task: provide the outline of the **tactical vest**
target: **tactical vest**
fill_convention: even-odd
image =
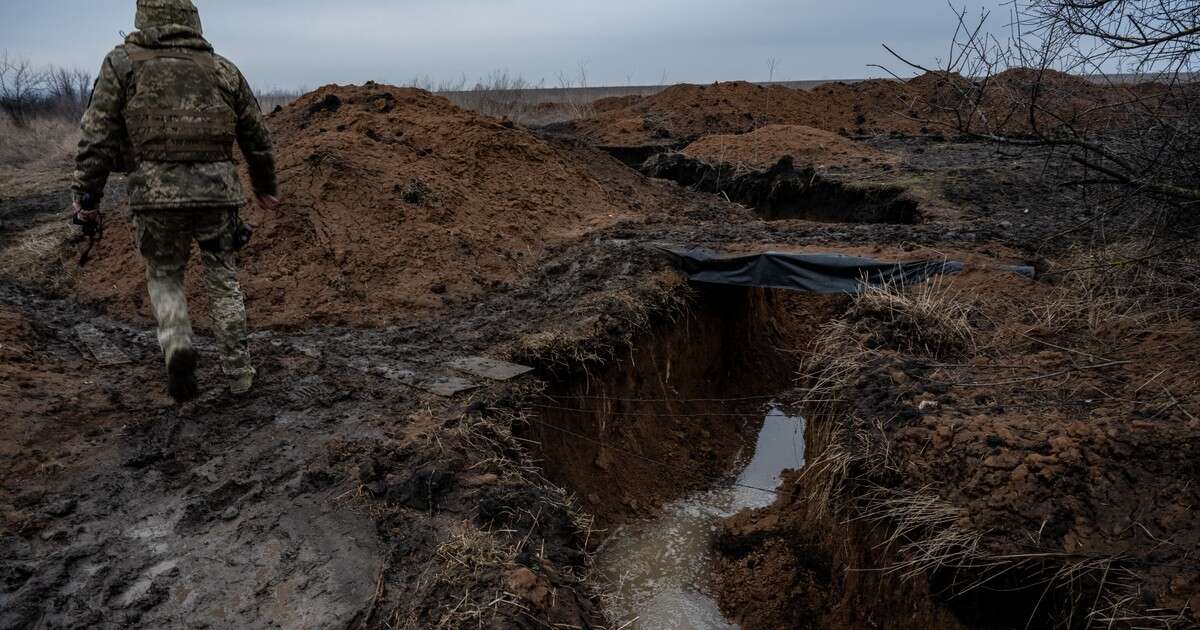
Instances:
[[[236,113],[222,91],[216,59],[211,52],[188,49],[134,49],[128,53],[133,66],[131,93],[126,104],[126,127],[136,160],[168,162],[220,162],[232,160],[236,134]]]

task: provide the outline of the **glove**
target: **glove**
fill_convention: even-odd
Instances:
[[[99,234],[103,229],[103,215],[99,209],[84,210],[77,201],[73,206],[72,224],[80,226],[84,235],[90,238]]]
[[[259,206],[260,207],[267,210],[273,210],[279,205],[280,201],[276,196],[267,194],[256,194],[256,201]]]

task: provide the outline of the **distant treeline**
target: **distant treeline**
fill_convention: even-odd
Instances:
[[[28,59],[11,57],[6,52],[0,58],[0,111],[15,127],[26,128],[33,119],[41,117],[55,117],[78,120],[87,107],[93,85],[92,75],[85,71],[54,66],[36,67]]]

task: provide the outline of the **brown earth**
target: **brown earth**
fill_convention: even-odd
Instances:
[[[751,434],[696,416],[712,409],[671,399],[783,389],[808,338],[831,338],[815,365],[842,365],[838,351],[866,349],[837,398],[853,401],[853,414],[811,410],[809,461],[839,444],[853,455],[840,478],[822,465],[790,478],[778,505],[734,518],[721,538],[724,604],[746,627],[793,628],[821,619],[833,627],[1012,628],[1122,602],[1134,616],[1195,601],[1196,434],[1193,257],[1174,259],[1150,276],[1077,286],[1056,275],[1028,282],[993,265],[1088,266],[1069,259],[1072,245],[1114,233],[1133,238],[1163,232],[1139,212],[1097,216],[1088,198],[1058,188],[1043,173],[1068,168],[1046,152],[1006,155],[982,144],[876,137],[867,146],[896,158],[888,177],[931,192],[955,209],[936,222],[888,224],[761,220],[745,207],[644,177],[582,143],[548,138],[461,110],[423,92],[369,85],[322,89],[274,116],[287,205],[276,215],[247,211],[258,228],[243,275],[256,332],[251,343],[262,380],[252,396],[238,399],[220,390],[213,340],[200,335],[205,397],[178,408],[161,392],[161,359],[141,301],[140,265],[121,226],[119,184],[110,192],[110,238],[82,284],[28,273],[31,264],[64,258],[51,241],[61,226],[62,192],[46,189],[0,199],[0,403],[11,411],[0,455],[0,628],[342,627],[347,628],[605,627],[601,596],[586,577],[600,527],[651,514],[659,503],[710,482]],[[837,250],[898,258],[963,257],[973,270],[949,282],[958,297],[933,314],[970,304],[967,338],[942,335],[948,319],[906,320],[904,303],[866,303],[843,310],[805,296],[695,291],[653,249],[660,242],[734,250]],[[445,361],[480,353],[534,366],[533,376],[446,399],[403,384],[452,374]],[[953,519],[924,521],[887,544],[909,509],[844,525],[854,506],[882,487],[899,507],[927,505]],[[975,555],[950,555],[950,562],[904,574],[885,570],[918,559],[930,534],[980,532]],[[83,320],[95,324],[132,362],[112,368],[97,364],[73,330]],[[956,595],[981,575],[955,561],[1028,553],[1039,552],[983,588]],[[883,126],[884,113],[855,112],[857,95],[892,89],[880,82],[858,88],[831,85],[827,122],[854,113]],[[701,475],[672,475],[610,456],[615,449],[645,453]],[[721,133],[745,132],[732,100],[706,103]],[[685,86],[657,101],[683,105],[705,91]],[[1067,569],[1076,581],[1052,583],[1041,604],[1046,577]],[[606,445],[563,439],[559,424]],[[706,128],[701,111],[680,127]],[[819,495],[833,478],[841,493]]]
[[[1012,69],[993,76],[986,84],[974,84],[958,75],[934,72],[904,82],[892,80],[869,80],[853,84],[833,83],[806,90],[734,82],[705,85],[677,85],[618,109],[618,103],[609,103],[592,118],[574,123],[572,132],[594,144],[613,148],[679,144],[718,134],[743,134],[768,125],[802,125],[844,135],[912,134],[958,134],[962,132],[1027,134],[1034,131],[1028,115],[1028,95],[1036,79],[1042,79],[1038,121],[1044,131],[1061,119],[1079,128],[1107,128],[1118,125],[1157,99],[1162,87],[1151,84],[1124,86],[1104,86],[1050,70],[1041,75],[1029,69]]]
[[[591,103],[591,107],[594,112],[599,113],[624,109],[636,104],[645,98],[639,95],[628,95],[626,96],[605,97],[596,100]]]
[[[742,82],[720,83],[709,85],[678,85],[637,101],[625,108],[598,111],[595,118],[576,123],[576,132],[589,141],[602,146],[636,146],[695,140],[709,135],[746,133],[767,125],[800,125],[841,133],[898,130],[915,134],[923,126],[898,114],[904,109],[906,90],[903,84],[891,81],[868,81],[856,84],[829,84],[810,91],[792,89],[780,86],[763,86]]]
[[[360,87],[327,87],[305,96],[269,118],[277,146],[283,205],[271,213],[248,207],[245,218],[256,227],[254,240],[243,255],[248,303],[257,326],[292,326],[321,322],[378,324],[427,316],[449,301],[470,297],[529,271],[549,248],[602,227],[643,215],[646,211],[637,195],[611,194],[582,167],[532,133],[455,107],[449,101],[420,90],[371,85]],[[142,293],[139,255],[131,248],[129,229],[111,229],[96,263],[88,269],[79,287],[84,298],[105,303],[115,313],[150,316]],[[199,273],[191,273],[190,296],[202,297]]]
[[[1098,273],[1087,281],[1074,276],[1051,286],[977,270],[948,280],[944,290],[971,304],[969,344],[951,347],[922,342],[898,303],[891,312],[860,303],[840,319],[845,325],[826,329],[825,338],[835,346],[809,360],[814,379],[824,372],[821,363],[853,366],[845,385],[824,393],[848,402],[831,409],[810,406],[809,470],[790,477],[776,506],[728,520],[721,538],[725,558],[722,603],[750,628],[857,627],[865,622],[891,628],[956,627],[1090,627],[1070,616],[1139,627],[1195,627],[1200,604],[1200,523],[1193,516],[1200,499],[1200,465],[1189,453],[1200,452],[1200,421],[1192,410],[1200,396],[1191,359],[1200,348],[1200,328],[1189,315],[1196,304],[1193,289],[1174,290],[1165,277],[1150,273]],[[900,583],[854,572],[865,566],[888,568],[908,578]],[[889,528],[900,526],[903,533],[890,539]]]
[[[679,152],[660,152],[639,165],[645,175],[674,181],[682,186],[719,195],[754,208],[762,217],[775,220],[788,219],[820,220],[838,223],[907,223],[961,220],[961,209],[950,201],[926,173],[916,176],[902,166],[900,156],[842,136],[809,127],[789,125],[769,125],[748,133],[707,136],[692,143]]]
[[[866,165],[896,164],[898,157],[827,131],[798,125],[769,125],[745,134],[737,135],[710,135],[690,144],[681,151],[687,156],[711,161],[740,164],[753,168],[769,168],[786,156],[792,156],[797,164],[822,169],[833,167],[860,167]]]

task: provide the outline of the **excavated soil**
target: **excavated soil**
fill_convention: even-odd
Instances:
[[[777,504],[727,521],[719,537],[721,604],[747,628],[976,628],[1109,627],[1108,617],[1169,618],[1176,628],[1197,626],[1197,399],[1194,257],[1177,256],[1152,275],[1079,291],[1062,272],[1032,281],[994,267],[1019,263],[1045,271],[1079,266],[1072,249],[1117,234],[1136,240],[1195,228],[1178,217],[1167,226],[1137,212],[1098,213],[1092,199],[1054,185],[1071,167],[1044,150],[1012,154],[981,144],[890,136],[848,146],[807,130],[768,131],[737,142],[744,163],[783,150],[831,160],[822,169],[939,200],[948,210],[920,223],[769,221],[722,197],[644,177],[588,143],[540,134],[462,110],[425,92],[372,85],[323,88],[273,115],[285,205],[275,213],[246,210],[258,230],[244,259],[259,385],[245,398],[222,390],[195,272],[191,278],[205,393],[197,403],[175,407],[162,390],[161,356],[147,318],[139,261],[122,226],[120,181],[110,185],[110,236],[82,276],[69,265],[79,243],[63,235],[61,193],[50,188],[0,199],[0,404],[10,411],[0,449],[0,628],[606,628],[603,585],[589,580],[590,556],[606,531],[721,477],[763,418],[748,408],[719,409],[694,399],[768,395],[808,384],[812,339],[850,330],[837,348],[869,350],[837,397],[853,413],[808,413],[808,472],[788,474]],[[947,282],[970,308],[971,343],[941,344],[931,327],[840,299],[689,287],[657,252],[657,243],[730,250],[844,251],[893,259],[944,257],[967,260],[972,271]],[[894,118],[896,83],[876,82],[795,95],[745,84],[681,87],[627,102],[579,126],[620,121],[633,143],[676,144],[689,135],[746,133],[770,124],[921,132]],[[973,563],[911,564],[931,528],[892,533],[906,511],[868,519],[848,511],[879,489],[926,501],[947,533],[984,531],[971,558],[1019,557],[983,588],[963,589],[985,577]],[[479,389],[446,398],[412,386],[458,374],[446,362],[475,354],[519,361],[535,371],[510,383],[469,377]],[[832,473],[818,462],[835,443],[851,447],[843,494],[810,500]],[[102,366],[76,331],[89,323],[129,361]],[[1119,316],[1090,317],[1092,305],[1110,305]]]
[[[789,155],[768,169],[746,170],[742,165],[692,158],[680,153],[664,153],[650,159],[643,165],[642,172],[652,177],[667,179],[692,189],[721,195],[730,200],[750,206],[763,218],[771,221],[796,219],[840,223],[887,223],[910,224],[919,222],[921,201],[899,186],[879,185],[866,186],[828,177],[810,167],[798,168]]]
[[[271,116],[284,203],[273,212],[248,207],[245,218],[256,227],[254,240],[243,254],[248,304],[258,326],[295,326],[312,322],[382,324],[425,316],[452,301],[472,296],[527,273],[549,248],[605,226],[645,215],[644,198],[608,192],[587,170],[529,131],[459,109],[443,98],[418,90],[369,85],[362,87],[327,87],[305,96]],[[140,258],[131,247],[129,230],[114,229],[80,283],[80,293],[120,314],[150,316],[141,289]],[[189,295],[202,297],[199,274],[194,273]]]
[[[1123,124],[1147,107],[1163,107],[1162,87],[1151,84],[1124,86],[1100,85],[1050,70],[1040,75],[1033,70],[1015,69],[997,74],[986,83],[974,83],[958,75],[939,72],[925,74],[908,81],[872,80],[851,84],[833,83],[806,90],[733,82],[704,85],[677,85],[619,108],[620,102],[608,102],[591,118],[563,128],[596,145],[627,154],[631,148],[665,147],[722,134],[743,134],[771,125],[800,125],[845,135],[956,135],[961,132],[1029,134],[1034,131],[1027,105],[1032,84],[1041,84],[1036,121],[1043,129],[1063,120],[1080,129],[1106,129]]]
[[[758,169],[769,168],[785,157],[791,156],[796,163],[820,169],[855,167],[867,165],[896,165],[899,157],[827,131],[798,125],[770,125],[742,135],[710,135],[690,144],[680,152],[688,156],[712,162],[732,163]]]
[[[630,146],[659,145],[675,141],[687,142],[709,135],[746,133],[767,125],[803,125],[831,131],[873,128],[918,131],[921,125],[909,122],[893,113],[902,105],[903,88],[891,81],[875,81],[855,85],[835,84],[811,92],[776,86],[760,86],[743,82],[673,86],[660,93],[637,101],[624,109],[610,109],[598,112],[595,118],[577,123],[574,130],[582,137],[600,146]]]
[[[803,126],[771,125],[745,134],[707,136],[676,152],[661,152],[646,160],[639,168],[650,177],[667,179],[689,188],[717,194],[752,207],[762,217],[771,221],[797,219],[842,223],[890,223],[909,224],[925,221],[960,219],[960,211],[939,191],[917,184],[917,180],[902,171],[900,156],[824,131]]]

